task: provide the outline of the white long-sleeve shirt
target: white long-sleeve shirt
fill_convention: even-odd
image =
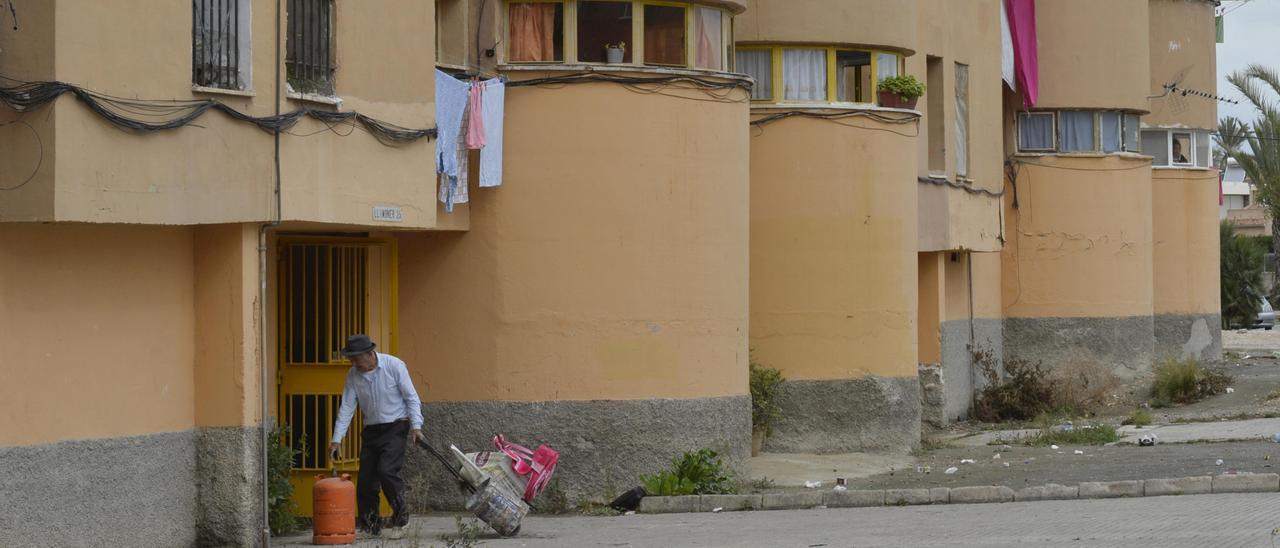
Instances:
[[[345,436],[358,404],[363,414],[365,426],[392,422],[408,417],[413,429],[420,429],[423,424],[420,399],[414,387],[404,362],[392,355],[377,353],[378,365],[367,374],[351,366],[347,374],[340,407],[331,440],[334,444],[340,442]]]

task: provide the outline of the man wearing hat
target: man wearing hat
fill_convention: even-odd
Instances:
[[[340,407],[328,451],[333,459],[337,458],[344,437],[358,405],[363,414],[364,419],[357,491],[357,526],[376,535],[381,529],[382,521],[379,515],[379,489],[385,495],[393,510],[391,527],[402,527],[409,522],[405,506],[405,483],[401,476],[407,442],[411,439],[425,441],[422,431],[423,421],[420,400],[403,361],[391,355],[375,352],[376,346],[365,333],[349,336],[342,352],[353,364],[347,373]]]

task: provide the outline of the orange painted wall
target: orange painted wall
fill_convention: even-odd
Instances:
[[[735,40],[739,43],[766,42],[787,42],[876,46],[908,51],[912,50],[916,41],[916,0],[897,0],[890,2],[875,0],[746,0],[747,11],[735,19]]]
[[[257,318],[258,278],[257,226],[252,224],[208,225],[194,228],[195,345],[194,381],[199,391],[194,403],[197,426],[237,426],[257,424],[261,415],[258,355],[260,340]]]
[[[789,379],[848,379],[870,374],[894,377],[917,376],[917,318],[916,188],[913,138],[898,134],[904,128],[867,120],[847,124],[795,117],[766,125],[754,132],[751,142],[751,344],[759,361],[782,369]]]
[[[1154,313],[1159,314],[1216,314],[1220,312],[1220,288],[1217,189],[1217,172],[1212,170],[1154,169],[1152,176],[1154,254]]]
[[[945,312],[942,307],[945,299],[942,263],[943,252],[918,253],[918,362],[936,364],[941,362],[941,348],[940,315]]]
[[[1144,111],[1148,108],[1147,96],[1150,83],[1148,2],[1144,0],[1036,0],[1036,9],[1039,69],[1038,108],[1114,108]]]
[[[112,437],[185,430],[195,426],[193,362],[194,342],[192,232],[186,228],[119,226],[2,224],[0,228],[0,344],[5,350],[0,355],[0,414],[9,426],[0,430],[0,446],[35,444],[67,439]]]
[[[1145,126],[1215,128],[1217,121],[1217,103],[1209,99],[1166,92],[1164,85],[1177,82],[1180,87],[1212,94],[1216,92],[1217,83],[1216,62],[1216,40],[1214,22],[1214,6],[1206,0],[1149,0],[1150,32],[1150,84],[1148,94],[1155,97],[1150,100],[1150,114],[1141,120]]]
[[[462,234],[399,234],[401,354],[417,377],[429,385],[428,400],[557,400],[691,398],[747,394],[747,120],[746,92],[732,91],[729,102],[715,102],[702,93],[667,90],[689,98],[636,93],[612,84],[586,84],[555,88],[513,87],[507,94],[504,181],[500,188],[471,190],[470,231]]]
[[[1149,316],[1152,312],[1152,211],[1150,159],[1134,156],[1082,157],[1031,156],[1014,158],[1022,163],[1017,178],[1018,210],[1012,207],[1013,193],[1006,194],[1006,220],[1009,236],[1003,254],[1003,312],[1010,317],[1106,317]]]

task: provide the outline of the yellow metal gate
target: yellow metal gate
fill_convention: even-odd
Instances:
[[[278,404],[280,423],[290,429],[286,444],[301,453],[294,459],[295,500],[300,515],[311,516],[311,487],[315,475],[335,469],[356,475],[360,446],[361,413],[357,412],[342,445],[341,457],[335,462],[326,454],[350,362],[339,352],[349,334],[366,333],[378,344],[379,352],[396,352],[396,266],[394,245],[391,240],[282,238],[279,243],[277,307],[278,317]]]

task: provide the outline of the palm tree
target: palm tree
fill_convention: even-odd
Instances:
[[[1228,81],[1256,108],[1258,116],[1249,126],[1238,120],[1230,117],[1224,119],[1219,126],[1219,144],[1241,167],[1253,182],[1257,200],[1267,208],[1271,218],[1272,228],[1272,248],[1280,251],[1280,108],[1273,98],[1280,97],[1280,72],[1254,63],[1242,71],[1237,71],[1228,76]],[[1248,152],[1241,147],[1242,143],[1248,143]]]

